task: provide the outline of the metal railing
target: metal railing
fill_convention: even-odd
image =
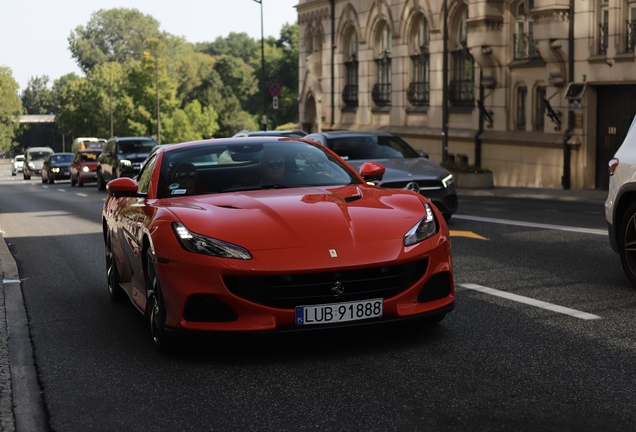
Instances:
[[[342,93],[342,97],[343,101],[347,107],[358,107],[358,85],[345,85]]]
[[[630,20],[632,21],[627,21],[627,36],[626,51],[629,52],[633,52],[635,47],[636,47],[636,20]]]
[[[514,59],[516,60],[538,58],[540,57],[540,53],[533,38],[533,33],[525,33],[523,34],[514,34]]]
[[[430,82],[411,82],[407,90],[407,98],[410,103],[414,106],[428,106],[430,102]]]
[[[474,105],[474,84],[472,79],[468,80],[451,80],[449,87],[449,99],[453,104],[457,106],[464,105],[468,106],[470,105]]]
[[[608,46],[608,23],[603,23],[599,24],[599,54],[606,54]]]
[[[375,84],[372,90],[372,99],[377,106],[387,106],[391,105],[391,97],[392,87],[390,83],[386,84]]]

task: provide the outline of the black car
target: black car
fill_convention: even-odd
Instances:
[[[102,152],[97,161],[97,185],[99,190],[105,190],[108,182],[114,178],[125,177],[135,177],[139,172],[142,165],[152,150],[158,143],[151,137],[113,137],[104,144]]]
[[[430,199],[437,207],[448,221],[457,210],[458,202],[455,184],[451,173],[440,165],[428,159],[428,155],[423,152],[418,152],[402,139],[394,134],[383,132],[349,131],[334,131],[310,134],[303,138],[316,141],[328,147],[344,159],[357,171],[364,162],[371,161],[380,162],[386,169],[383,179],[374,183],[380,187],[407,189],[415,191]]]
[[[50,153],[45,159],[42,166],[42,171],[41,175],[42,183],[49,183],[53,184],[55,180],[70,180],[70,166],[74,157],[74,153]]]

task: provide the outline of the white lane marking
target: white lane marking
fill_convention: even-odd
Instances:
[[[81,193],[77,193],[75,194],[82,197],[86,197],[87,195],[88,194]]]
[[[502,219],[481,217],[477,216],[461,215],[454,214],[452,218],[477,221],[517,226],[529,227],[545,229],[559,230],[563,231],[583,233],[608,236],[607,230],[583,228],[572,227],[559,225],[546,224],[527,222],[517,221]]]
[[[46,189],[48,189],[48,186],[46,185],[41,186]]]
[[[64,189],[56,189],[61,192],[66,192],[66,190]]]
[[[585,320],[602,319],[600,316],[595,315],[569,308],[523,296],[474,284],[458,284],[459,286],[500,297],[552,311],[568,315]]]

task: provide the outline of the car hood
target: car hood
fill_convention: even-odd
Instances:
[[[422,199],[412,192],[376,188],[363,185],[349,185],[341,187],[285,189],[188,197],[161,199],[161,206],[168,207],[187,228],[194,232],[240,245],[251,250],[259,250],[353,243],[373,242],[399,239],[425,215]]]
[[[372,161],[380,164],[384,166],[386,170],[382,182],[398,181],[404,181],[421,179],[432,180],[440,180],[450,174],[447,170],[436,163],[424,158],[391,158],[389,159],[373,159]],[[358,172],[361,165],[371,160],[347,160],[348,165],[349,164]]]

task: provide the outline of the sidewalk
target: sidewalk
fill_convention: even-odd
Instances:
[[[590,189],[573,189],[567,190],[552,188],[509,187],[495,187],[491,189],[457,189],[457,193],[461,201],[461,196],[504,197],[510,198],[565,201],[572,202],[589,202],[604,205],[608,194],[608,190]]]

